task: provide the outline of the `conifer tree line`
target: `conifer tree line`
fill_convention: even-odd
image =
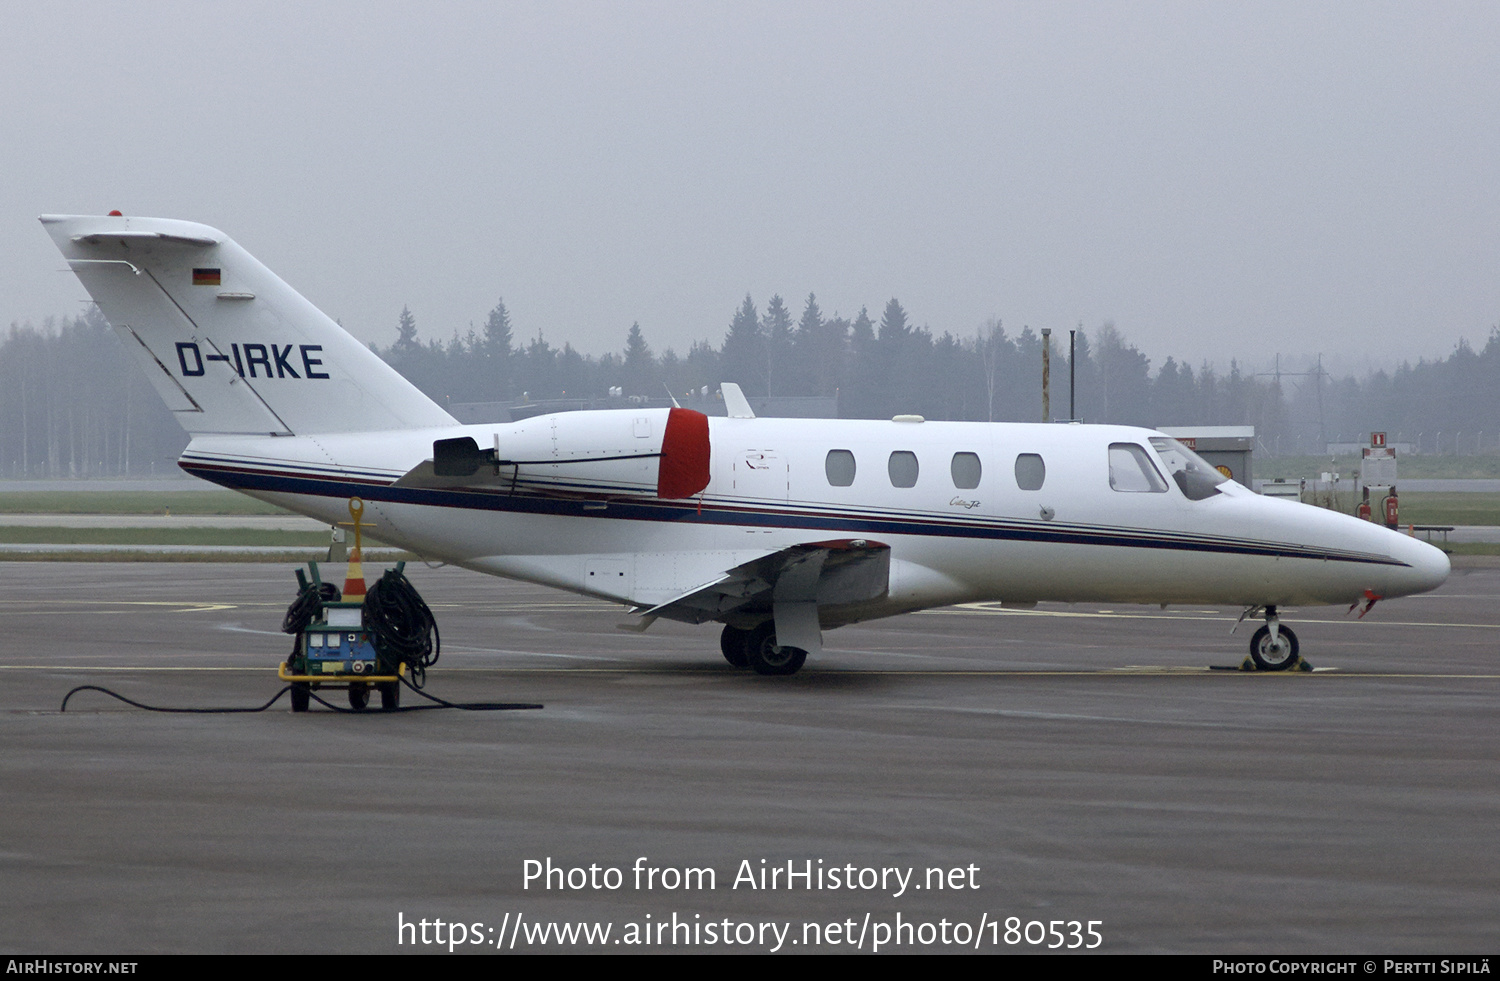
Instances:
[[[179,474],[175,461],[188,439],[95,306],[85,314],[69,320],[48,319],[39,327],[13,324],[0,341],[0,478],[57,478]]]
[[[852,319],[825,315],[812,293],[796,318],[780,295],[772,297],[762,313],[748,294],[730,319],[721,347],[706,340],[692,344],[685,358],[669,347],[654,356],[638,322],[629,327],[622,350],[597,357],[582,355],[567,343],[555,349],[540,330],[531,341],[518,339],[503,299],[490,313],[483,327],[444,341],[420,339],[416,319],[408,308],[401,311],[396,342],[376,352],[440,404],[523,399],[598,398],[617,386],[628,396],[664,399],[669,391],[678,397],[733,380],[750,396],[836,396],[841,418],[881,418],[911,412],[932,419],[984,421],[1039,421],[1042,338],[1028,326],[1013,335],[996,319],[964,338],[915,325],[898,299],[888,300],[876,321],[865,307]],[[1077,340],[1078,417],[1090,420],[1152,426],[1164,418],[1179,418],[1204,424],[1251,424],[1270,429],[1284,424],[1275,385],[1247,379],[1234,363],[1222,378],[1208,365],[1196,371],[1170,357],[1154,375],[1147,357],[1107,323],[1092,334],[1080,330]],[[1066,333],[1052,339],[1053,418],[1067,416],[1068,376]]]
[[[962,336],[917,325],[897,299],[888,300],[876,318],[864,307],[852,318],[825,313],[811,293],[798,316],[776,295],[761,309],[748,294],[730,316],[720,345],[698,340],[682,356],[669,347],[655,354],[639,322],[626,329],[621,350],[596,356],[547,341],[544,331],[518,331],[503,300],[465,333],[424,331],[410,308],[400,311],[395,342],[374,351],[440,404],[606,398],[612,388],[653,401],[716,390],[721,382],[736,381],[749,396],[833,396],[843,418],[884,418],[911,412],[933,420],[1041,421],[1042,337],[1028,326],[1013,332],[997,318]],[[1254,425],[1261,454],[1321,453],[1329,440],[1357,441],[1372,429],[1386,431],[1391,441],[1417,443],[1425,453],[1500,452],[1500,328],[1493,330],[1481,350],[1461,341],[1449,357],[1375,372],[1362,379],[1251,374],[1231,360],[1227,371],[1207,363],[1196,368],[1169,355],[1157,366],[1109,322],[1076,335],[1077,416],[1087,421],[1149,426]],[[0,339],[0,477],[82,477],[170,472],[187,439],[96,308],[73,319],[13,325]],[[1054,419],[1066,418],[1069,404],[1068,330],[1052,332],[1051,408]]]

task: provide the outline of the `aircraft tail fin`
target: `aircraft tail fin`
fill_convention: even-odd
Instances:
[[[166,219],[113,216],[42,216],[41,221],[74,271],[180,423],[191,434],[297,435],[451,426],[455,419],[223,233],[202,224]]]

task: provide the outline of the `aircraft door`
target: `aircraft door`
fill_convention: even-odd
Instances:
[[[789,495],[789,464],[785,455],[771,449],[747,449],[736,455],[733,460],[731,476],[731,488],[734,496],[752,501],[783,504],[787,502]]]

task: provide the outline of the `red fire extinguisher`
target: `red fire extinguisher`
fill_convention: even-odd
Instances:
[[[1369,498],[1369,491],[1367,487],[1364,491],[1364,496],[1357,508],[1357,517],[1363,520],[1372,521],[1372,510]]]
[[[1399,524],[1398,513],[1398,499],[1396,490],[1394,486],[1384,500],[1384,513],[1386,526],[1393,530],[1397,529]]]

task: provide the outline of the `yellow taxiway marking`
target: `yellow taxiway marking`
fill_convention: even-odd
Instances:
[[[221,672],[266,673],[266,668],[197,666],[95,666],[71,665],[8,664],[0,664],[0,670],[34,670],[68,672]]]
[[[1162,620],[1236,622],[1237,618],[1229,614],[1208,615],[1196,613],[1127,613],[1101,610],[1096,612],[1007,609],[989,601],[936,609],[915,611],[916,615],[970,615],[1073,618],[1138,619],[1157,619]],[[1297,617],[1291,618],[1283,615],[1283,621],[1293,626],[1316,623],[1323,624],[1343,624],[1366,623],[1377,625],[1409,627],[1452,627],[1459,628],[1500,629],[1500,624],[1436,622],[1391,621],[1382,619],[1354,620]],[[1259,623],[1259,618],[1246,618],[1244,624]]]
[[[4,601],[0,601],[0,612],[6,615],[51,614],[47,611],[34,609],[35,606],[58,605],[74,606],[89,605],[110,607],[129,606],[162,607],[177,607],[166,611],[171,613],[198,612],[233,609],[245,604],[233,604],[210,601],[134,601],[93,599],[84,600]],[[12,605],[24,605],[27,609],[16,611],[3,608]],[[116,612],[112,609],[77,611],[87,613]]]

